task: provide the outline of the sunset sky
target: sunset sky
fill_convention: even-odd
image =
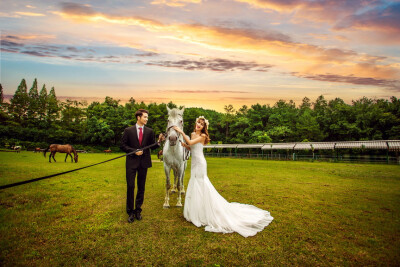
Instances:
[[[99,97],[101,101],[106,95],[125,101],[132,97],[138,101],[162,103],[172,102],[187,107],[200,107],[222,111],[224,106],[231,104],[236,108],[257,103],[273,105],[278,99],[294,100],[298,105],[306,95],[313,101],[321,94],[327,99],[339,97],[349,103],[364,96],[371,98],[400,97],[400,1],[358,0],[318,0],[312,1],[290,0],[216,0],[84,1],[69,2],[53,0],[30,1],[12,0],[0,0],[1,50],[1,83],[5,94],[13,95],[21,79],[25,78],[30,89],[34,78],[38,78],[39,90],[45,82],[48,91],[53,85],[58,96],[85,97]]]

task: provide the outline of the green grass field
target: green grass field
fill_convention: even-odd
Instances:
[[[126,186],[125,177],[125,158],[64,175],[0,191],[0,266],[29,265],[49,266],[60,265],[174,265],[183,266],[284,265],[333,265],[337,266],[356,265],[400,265],[400,167],[391,165],[348,164],[340,163],[281,162],[275,161],[208,158],[208,175],[216,188],[227,200],[249,204],[268,210],[275,219],[268,227],[254,237],[244,238],[237,234],[221,234],[207,232],[184,220],[181,208],[163,209],[165,179],[162,163],[154,162],[148,173],[142,221],[128,224],[125,209]],[[80,154],[79,163],[64,163],[64,155],[56,155],[57,163],[50,163],[42,155],[31,152],[13,153],[1,152],[0,157],[0,185],[16,182],[64,171],[109,159],[122,154]],[[190,167],[185,176],[185,186],[190,176]],[[170,199],[173,206],[176,202],[176,194]]]

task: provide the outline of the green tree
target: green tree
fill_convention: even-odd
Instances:
[[[267,135],[271,137],[272,137],[273,141],[276,142],[285,142],[287,141],[287,137],[291,135],[292,134],[292,130],[287,126],[276,126],[271,129],[267,131]]]
[[[229,104],[224,106],[225,114],[225,115],[223,118],[223,122],[225,130],[225,139],[226,141],[230,139],[230,126],[234,121],[235,115],[235,110],[233,106],[234,105]]]
[[[14,95],[10,101],[10,112],[11,110],[13,116],[16,120],[17,122],[21,123],[26,119],[28,107],[29,105],[29,99],[28,95],[26,82],[23,78]]]
[[[40,92],[39,97],[39,103],[38,116],[40,121],[44,121],[46,117],[47,112],[48,102],[47,90],[45,84],[44,84]]]
[[[85,124],[84,124],[86,117],[86,113],[83,107],[87,104],[84,102],[74,101],[67,99],[66,102],[61,102],[61,123],[62,127],[72,133],[72,139],[80,142],[84,140]]]
[[[39,107],[40,103],[39,100],[39,96],[37,84],[37,80],[36,77],[31,88],[28,95],[29,97],[29,103],[27,115],[28,119],[30,124],[34,124],[35,120],[38,116],[39,112]]]
[[[88,106],[87,111],[87,115],[88,121],[93,122],[92,117],[95,120],[101,121],[103,126],[103,132],[106,129],[110,129],[113,133],[113,135],[107,134],[108,138],[105,142],[108,144],[117,144],[121,137],[123,130],[130,125],[132,125],[136,122],[136,118],[133,119],[136,109],[136,105],[133,100],[124,107],[119,104],[119,100],[115,100],[110,97],[106,97],[104,103],[94,102]],[[142,108],[148,108],[144,106],[140,104]],[[88,127],[92,127],[90,126],[93,125],[88,123]],[[130,106],[131,104],[135,106]],[[150,120],[152,117],[150,115]]]
[[[339,98],[334,99],[329,101],[328,106],[327,114],[330,119],[329,126],[329,140],[335,141],[338,140],[349,140],[347,141],[358,140],[360,137],[360,128],[358,128],[356,121],[356,115],[354,111],[350,105],[346,104],[343,100]]]
[[[4,102],[3,89],[2,85],[0,83],[0,122],[1,124],[5,124],[6,122],[10,120],[10,117],[7,111],[8,111],[8,103]]]
[[[311,103],[309,98],[308,97],[304,97],[302,101],[302,103],[299,108],[301,110],[310,110],[312,105],[312,103]]]
[[[0,105],[2,105],[4,101],[3,88],[0,82]]]
[[[295,125],[298,114],[298,111],[295,106],[295,104],[291,99],[288,103],[284,100],[279,100],[271,109],[271,114],[268,121],[268,129],[267,131],[268,135],[272,137],[274,141],[294,141],[295,138],[294,133]]]
[[[298,139],[296,140],[302,140],[306,139],[310,141],[322,141],[325,137],[325,136],[322,130],[321,132],[320,126],[315,116],[313,116],[313,111],[307,107],[308,108],[303,108],[302,114],[300,115],[296,121],[296,134]]]
[[[95,117],[91,117],[93,118],[88,119],[87,125],[88,124],[86,135],[86,137],[91,143],[99,145],[100,144],[106,145],[110,145],[114,135],[114,133],[111,129],[109,125],[103,119],[99,119]]]
[[[55,120],[60,118],[60,108],[59,103],[57,99],[54,87],[52,87],[47,97],[47,109],[46,111],[47,115],[47,119],[48,123],[56,122],[55,121]]]
[[[251,137],[252,137],[252,141],[249,143],[268,143],[272,142],[272,138],[265,132],[261,131],[259,131],[258,130],[254,132]]]

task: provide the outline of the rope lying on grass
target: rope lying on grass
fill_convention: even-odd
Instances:
[[[124,157],[128,156],[135,153],[139,151],[148,149],[156,145],[158,143],[154,143],[154,144],[144,147],[140,149],[137,149],[124,155],[120,156],[104,161],[90,165],[83,167],[63,172],[55,174],[37,178],[32,179],[24,181],[14,183],[0,186],[0,190],[25,184],[41,180],[46,179],[64,174],[70,173],[97,165],[101,164]]]
[[[13,150],[0,150],[0,152],[19,152],[21,151]]]

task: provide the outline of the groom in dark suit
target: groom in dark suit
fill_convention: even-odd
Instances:
[[[143,203],[144,197],[146,177],[148,168],[152,167],[150,149],[141,150],[131,155],[126,157],[126,169],[127,193],[126,210],[129,216],[128,221],[131,224],[135,219],[140,220],[142,219],[141,212],[142,211],[141,207]],[[153,148],[157,148],[160,146],[160,142],[165,139],[161,133],[156,144],[155,142],[153,129],[145,126],[148,120],[148,111],[140,108],[135,114],[137,121],[135,125],[125,129],[121,141],[121,148],[124,152],[129,153],[147,146],[154,144]],[[134,209],[134,198],[135,178],[137,174],[137,191],[135,205]]]

